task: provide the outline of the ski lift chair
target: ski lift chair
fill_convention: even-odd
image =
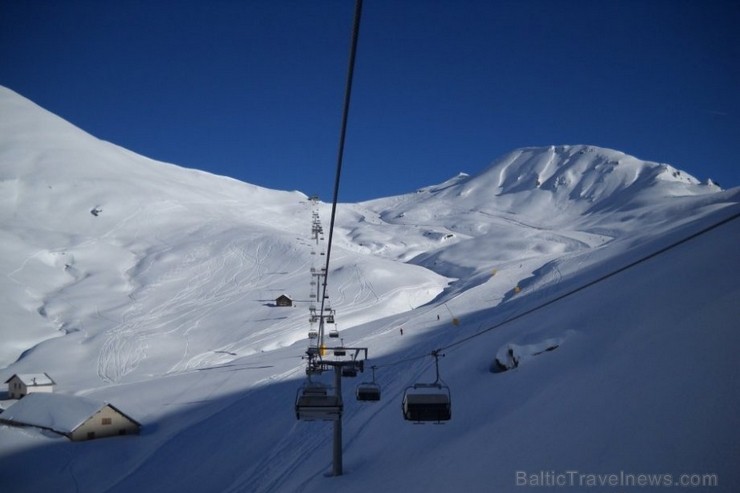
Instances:
[[[381,394],[381,388],[377,383],[373,382],[363,382],[357,386],[356,391],[356,397],[358,401],[379,401]]]
[[[333,326],[329,332],[329,338],[339,338],[339,333],[335,321],[334,311],[330,309],[328,314],[324,317],[327,324],[332,324]]]
[[[296,416],[298,420],[309,421],[335,421],[340,419],[343,411],[343,404],[340,396],[336,394],[333,390],[323,384],[313,383],[310,382],[298,389],[295,406]]]
[[[443,421],[447,421],[451,419],[451,398],[448,386],[438,383],[426,384],[418,383],[406,389],[403,399],[402,404],[404,419],[418,423],[431,421],[439,423]]]
[[[358,401],[379,401],[381,394],[381,386],[375,382],[375,374],[376,366],[372,366],[372,382],[363,382],[358,385],[356,389],[356,397]]]
[[[431,355],[435,358],[435,366],[436,378],[433,383],[417,383],[409,387],[405,390],[402,404],[404,419],[418,423],[429,421],[440,423],[451,419],[451,399],[450,390],[448,386],[441,382],[439,370],[439,350],[434,350]]]

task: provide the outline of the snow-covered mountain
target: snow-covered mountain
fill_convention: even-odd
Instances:
[[[646,162],[616,151],[588,145],[517,149],[475,176],[461,175],[410,194],[339,206],[327,285],[344,344],[367,347],[384,395],[380,403],[363,404],[352,401],[353,380],[345,379],[344,476],[330,478],[331,424],[296,422],[293,405],[297,389],[304,380],[309,305],[313,302],[310,269],[323,266],[326,241],[310,235],[314,211],[328,228],[329,204],[311,202],[303,193],[276,191],[151,160],[89,135],[5,88],[0,88],[0,307],[1,311],[0,379],[19,373],[49,373],[61,392],[113,402],[144,425],[142,436],[77,443],[32,429],[0,426],[0,484],[12,491],[379,491],[518,490],[554,475],[583,487],[610,474],[651,474],[678,484],[684,474],[706,474],[718,481],[717,491],[735,491],[740,485],[734,465],[740,443],[735,416],[740,394],[733,348],[738,345],[738,256],[740,188],[724,191],[665,164]],[[453,395],[453,420],[444,426],[417,426],[403,421],[399,403],[406,385],[433,379],[432,350],[442,349],[441,372]],[[513,371],[497,372],[496,359],[504,360],[510,348],[521,364]],[[295,308],[277,308],[273,302],[283,292],[295,299]]]

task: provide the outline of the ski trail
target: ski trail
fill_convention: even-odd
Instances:
[[[106,332],[98,357],[97,368],[98,375],[104,382],[116,382],[136,369],[141,362],[146,358],[147,340],[156,337],[160,337],[181,331],[184,326],[196,323],[203,314],[198,289],[208,278],[208,269],[193,269],[208,252],[202,247],[198,247],[188,253],[184,261],[162,275],[159,279],[146,285],[144,289],[130,296],[131,303],[123,314],[121,324]],[[173,284],[181,286],[164,304],[156,301],[158,294]],[[143,260],[144,267],[150,266],[148,260]],[[187,275],[194,271],[195,275]],[[159,253],[166,254],[168,250]]]
[[[201,416],[191,424],[191,428],[197,428],[212,419],[219,419],[219,415],[231,413],[233,409],[238,409],[254,397],[254,393],[264,391],[271,385],[290,380],[303,371],[304,367],[302,365],[292,367],[282,372],[265,377],[254,382],[249,388],[245,389],[236,396],[226,401],[213,397],[218,394],[220,388],[226,386],[231,378],[239,378],[235,372],[227,371],[226,376],[218,385],[214,387],[203,397],[198,399],[197,403],[223,403],[219,405],[212,405],[206,414]],[[136,479],[142,469],[145,469],[150,461],[157,460],[160,454],[171,455],[170,448],[181,439],[182,430],[175,430],[170,434],[155,447],[148,449],[147,453],[138,458],[136,463],[121,477],[106,490],[120,490],[131,491],[126,485],[128,479]],[[168,403],[177,409],[191,403],[192,397],[190,391],[183,391],[179,397],[183,399],[176,399]],[[229,489],[222,491],[253,491],[249,486],[245,488]],[[245,484],[249,485],[251,482],[247,474]]]
[[[147,357],[148,345],[155,349],[164,345],[168,351],[181,350],[180,360],[161,371],[168,373],[182,371],[223,360],[223,355],[213,353],[220,345],[203,346],[204,330],[212,326],[219,313],[228,312],[230,307],[243,303],[245,294],[254,284],[267,276],[268,265],[275,254],[272,243],[264,244],[264,238],[240,235],[225,242],[196,243],[187,251],[181,261],[167,269],[167,261],[178,252],[172,247],[160,248],[141,258],[134,268],[130,284],[139,284],[136,279],[153,278],[142,283],[145,287],[129,295],[130,303],[124,312],[118,325],[107,331],[98,356],[97,371],[99,378],[106,382],[116,382],[136,369]],[[293,342],[298,338],[287,335]]]
[[[289,475],[304,463],[305,458],[313,454],[318,449],[327,444],[332,434],[326,422],[304,423],[296,421],[288,432],[264,455],[260,461],[240,475],[222,493],[237,493],[246,491],[279,492],[280,486]],[[301,365],[272,378],[267,383],[272,384],[287,380],[299,373],[304,373],[305,366]],[[292,401],[285,404],[292,405]]]
[[[372,284],[366,277],[362,275],[362,272],[358,265],[355,264],[354,269],[355,277],[360,288],[354,298],[354,304],[358,304],[364,301],[370,301],[370,298],[374,298],[375,302],[380,301],[380,299]]]
[[[226,489],[223,493],[235,493],[247,491],[258,491],[266,493],[281,491],[280,487],[287,477],[304,463],[305,458],[310,456],[329,442],[332,434],[328,423],[314,424],[296,422],[293,427],[264,457],[253,469],[241,475],[230,487]]]

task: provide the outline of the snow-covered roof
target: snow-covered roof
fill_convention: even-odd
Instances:
[[[26,373],[22,374],[15,374],[5,381],[5,383],[9,383],[15,376],[22,381],[26,386],[33,386],[54,385],[55,383],[48,374],[44,373]]]
[[[0,420],[19,424],[30,425],[50,429],[59,433],[68,434],[72,432],[109,403],[78,396],[53,393],[32,393],[12,405],[0,415]],[[127,416],[111,405],[116,411],[131,419]]]

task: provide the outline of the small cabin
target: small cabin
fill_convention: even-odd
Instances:
[[[46,393],[36,393],[28,395],[7,408],[0,416],[0,423],[12,426],[33,427],[52,431],[75,441],[87,440],[112,436],[136,434],[140,432],[141,424],[111,404],[73,395]]]
[[[289,307],[293,306],[293,301],[291,298],[284,294],[283,294],[277,298],[275,302],[275,305],[279,307]]]
[[[27,374],[14,374],[5,382],[8,386],[8,397],[11,399],[20,399],[25,396],[32,393],[53,393],[55,383],[47,373],[29,373]]]

